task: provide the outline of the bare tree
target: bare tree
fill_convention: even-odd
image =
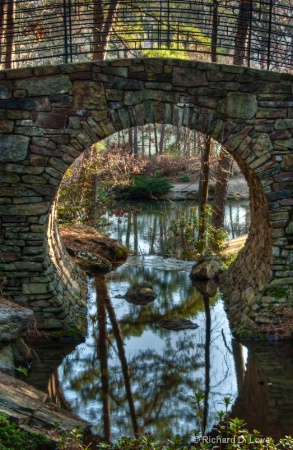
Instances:
[[[212,225],[217,228],[223,228],[224,226],[225,208],[227,197],[229,179],[229,175],[231,162],[231,157],[224,147],[221,148],[218,160],[217,175],[213,208],[212,219]]]
[[[199,203],[200,201],[199,210],[200,217],[199,222],[198,239],[199,241],[203,239],[206,227],[205,218],[205,209],[207,204],[208,196],[209,172],[210,167],[209,167],[211,148],[211,136],[205,136],[205,144],[203,150],[201,164],[201,169],[199,191]]]
[[[233,60],[233,64],[238,65],[244,65],[246,48],[246,44],[247,34],[249,29],[250,19],[250,14],[251,0],[240,0],[239,15],[238,14],[237,28],[235,42],[235,47]]]
[[[94,12],[93,19],[94,23],[93,46],[93,60],[104,60],[106,56],[106,48],[108,43],[114,20],[116,12],[118,8],[119,4],[119,0],[111,0],[108,4],[107,9],[102,0],[94,0]]]

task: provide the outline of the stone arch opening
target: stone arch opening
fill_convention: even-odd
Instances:
[[[1,185],[1,269],[8,281],[7,292],[14,301],[35,310],[41,320],[41,326],[52,328],[76,326],[76,317],[82,317],[85,282],[83,274],[75,268],[63,249],[54,220],[54,198],[63,175],[71,163],[89,146],[120,130],[148,123],[164,123],[188,127],[209,135],[224,146],[235,159],[247,180],[250,188],[251,228],[246,245],[223,279],[223,288],[230,300],[230,314],[235,332],[241,333],[245,330],[257,330],[259,324],[267,322],[266,307],[282,297],[282,303],[291,299],[292,252],[290,241],[292,234],[292,153],[293,117],[290,99],[293,75],[264,72],[247,68],[177,60],[151,59],[139,59],[20,69],[2,72],[0,109],[2,134],[0,163],[2,171]]]

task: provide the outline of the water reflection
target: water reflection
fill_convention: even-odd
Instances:
[[[113,237],[119,238],[137,253],[142,253],[149,256],[130,256],[124,265],[107,275],[91,280],[88,305],[88,334],[83,344],[41,344],[35,349],[38,356],[26,381],[42,390],[47,390],[60,407],[72,410],[94,424],[93,431],[108,440],[114,440],[122,434],[129,435],[150,431],[159,439],[163,440],[176,433],[189,437],[196,426],[196,416],[191,397],[196,389],[205,392],[204,420],[207,431],[211,430],[216,421],[216,412],[224,408],[223,397],[230,395],[234,403],[231,413],[246,420],[250,429],[259,428],[264,435],[272,435],[276,438],[293,432],[293,343],[251,343],[243,345],[232,338],[221,298],[214,284],[192,283],[189,276],[192,263],[156,256],[150,256],[149,252],[165,253],[161,244],[168,228],[167,215],[172,221],[173,203],[163,207],[168,211],[163,220],[161,205],[147,202],[145,215],[129,216],[130,220],[111,225],[110,231]],[[146,281],[152,285],[158,296],[154,302],[146,305],[137,305],[129,303],[123,298],[130,286]],[[227,205],[226,221],[232,218],[229,227],[231,237],[236,237],[244,231],[249,221],[246,204]],[[198,325],[198,329],[173,330],[162,328],[159,323],[175,318],[189,319]],[[190,206],[183,203],[182,208]]]
[[[202,294],[193,286],[188,275],[191,264],[155,257],[135,257],[106,277],[101,276],[92,282],[89,316],[89,335],[86,341],[67,357],[59,369],[59,377],[66,398],[78,414],[94,423],[94,430],[108,440],[117,438],[119,434],[133,435],[139,432],[151,431],[160,439],[165,439],[176,433],[189,437],[196,424],[196,414],[192,404],[191,396],[196,389],[206,392],[205,421],[207,428],[211,428],[215,420],[215,413],[224,395],[236,396],[237,390],[230,332],[219,295],[210,298]],[[132,305],[122,298],[130,286],[143,280],[151,282],[159,298],[149,305]],[[198,329],[172,330],[159,327],[159,321],[174,318],[191,319],[199,325]]]
[[[104,230],[112,237],[121,241],[126,247],[131,249],[136,254],[170,254],[170,240],[168,234],[172,221],[178,219],[178,213],[183,212],[187,218],[190,213],[190,206],[194,206],[195,202],[173,202],[163,201],[165,202],[144,201],[141,205],[141,213],[137,215],[129,211],[126,217],[118,219],[108,215],[107,220],[111,225]],[[225,228],[228,232],[230,238],[235,238],[248,232],[250,221],[249,203],[245,201],[239,202],[233,202],[229,201],[225,209]],[[140,205],[136,202],[127,202],[136,208]]]
[[[243,417],[247,423],[249,429],[257,428],[264,436],[268,435],[278,439],[287,435],[293,435],[293,346],[292,342],[278,342],[274,343],[256,342],[251,342],[244,345],[248,346],[248,359],[242,385],[239,390],[239,394],[232,409],[234,415]]]
[[[62,343],[44,343],[34,347],[38,357],[33,363],[31,372],[25,380],[40,390],[47,391],[58,405],[66,409],[71,409],[94,424],[94,431],[104,437],[114,440],[121,434],[133,435],[138,431],[152,431],[162,440],[177,432],[189,436],[196,424],[196,415],[191,402],[191,396],[195,390],[201,389],[206,394],[205,413],[206,428],[210,431],[216,420],[216,411],[223,408],[223,396],[231,395],[233,401],[232,415],[245,419],[250,430],[257,428],[266,436],[270,435],[277,438],[293,432],[293,342],[247,342],[243,345],[231,337],[222,302],[218,295],[208,300],[203,285],[192,286],[188,276],[189,270],[188,263],[156,257],[132,257],[125,265],[107,275],[107,279],[91,280],[89,305],[89,332],[85,342],[78,345]],[[127,303],[123,296],[131,285],[143,279],[152,280],[159,297],[152,304],[140,306]],[[188,318],[200,326],[196,329],[172,331],[160,327],[157,322],[174,317]],[[173,282],[171,289],[169,284],[171,273]]]

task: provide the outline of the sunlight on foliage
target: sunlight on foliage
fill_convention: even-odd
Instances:
[[[169,234],[170,238],[169,243],[169,252],[175,257],[186,260],[193,260],[197,259],[204,254],[208,252],[213,253],[218,256],[224,251],[227,245],[225,241],[229,235],[225,230],[215,228],[211,223],[211,217],[212,211],[209,205],[205,209],[205,221],[206,227],[202,238],[198,240],[198,232],[200,225],[200,219],[197,207],[191,207],[187,215],[178,210],[178,218],[174,220],[169,229]]]

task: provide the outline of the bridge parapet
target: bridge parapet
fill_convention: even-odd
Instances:
[[[8,281],[6,292],[14,301],[31,308],[52,327],[71,326],[77,313],[77,303],[85,284],[81,273],[75,270],[58,240],[58,234],[52,220],[52,210],[60,182],[67,168],[87,147],[122,129],[154,122],[185,126],[210,135],[225,146],[238,163],[249,184],[252,223],[246,246],[223,279],[223,288],[228,296],[233,327],[237,333],[255,333],[278,320],[271,316],[292,303],[293,273],[293,200],[292,196],[293,174],[293,76],[240,67],[170,59],[148,59],[119,60],[18,69],[0,72],[0,167],[1,175],[0,194],[1,238],[0,269]]]

